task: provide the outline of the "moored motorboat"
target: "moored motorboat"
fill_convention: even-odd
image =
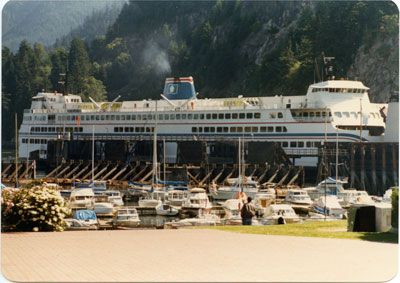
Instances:
[[[119,191],[108,190],[103,193],[103,194],[107,195],[109,199],[109,200],[113,205],[114,206],[123,206],[124,204],[121,194]]]
[[[138,227],[140,224],[140,219],[136,209],[133,207],[120,207],[116,212],[115,217],[113,221],[113,225],[117,227],[129,227],[127,228]]]
[[[103,216],[108,215],[112,215],[114,211],[114,209],[113,204],[109,201],[109,197],[106,195],[95,195],[94,197],[94,201],[93,210],[98,216],[101,215]]]
[[[343,217],[346,212],[347,211],[341,207],[343,206],[340,205],[337,197],[333,195],[328,195],[326,196],[322,196],[318,198],[318,199],[314,201],[313,208],[316,212],[330,216],[339,218],[343,218]]]
[[[70,202],[72,210],[73,209],[85,208],[88,209],[92,209],[94,204],[94,193],[92,189],[90,188],[82,188],[80,189],[76,188],[71,191],[70,198]]]
[[[92,210],[75,210],[74,214],[72,219],[64,219],[67,225],[67,230],[85,230],[98,229],[98,220],[94,211]]]
[[[157,215],[166,216],[174,216],[178,214],[179,214],[179,210],[176,208],[170,205],[166,204],[160,204],[154,209],[156,209],[156,213]]]
[[[299,223],[301,222],[301,218],[297,215],[291,206],[287,204],[270,204],[272,205],[268,206],[262,219],[261,218],[261,223],[264,225],[287,224],[294,223]]]

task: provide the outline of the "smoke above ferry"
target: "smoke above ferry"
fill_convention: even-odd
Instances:
[[[161,48],[159,44],[153,41],[151,41],[146,44],[143,55],[144,64],[146,67],[149,66],[155,71],[157,75],[161,75],[170,73],[171,71],[171,66],[168,59],[168,56],[165,51]]]

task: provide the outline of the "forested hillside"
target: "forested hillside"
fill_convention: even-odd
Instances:
[[[39,89],[63,91],[58,84],[60,73],[66,73],[68,64],[68,92],[80,94],[87,101],[89,96],[97,100],[105,98],[110,100],[121,94],[121,100],[131,99],[158,98],[162,91],[165,77],[176,76],[194,76],[196,89],[202,97],[215,97],[275,95],[304,95],[308,84],[321,80],[321,54],[334,57],[336,76],[364,81],[371,89],[371,98],[378,102],[387,101],[393,91],[398,90],[398,9],[392,2],[341,2],[228,1],[160,1],[139,1],[127,3],[105,36],[97,36],[90,42],[76,37],[68,46],[55,48],[47,52],[41,44],[31,45],[24,40],[15,54],[9,48],[3,47],[3,105],[3,140],[13,138],[13,113],[18,112],[21,119],[23,108],[29,108],[31,98]],[[369,70],[375,65],[377,72]]]
[[[17,50],[22,40],[27,40],[31,45],[38,41],[44,46],[53,45],[56,39],[66,34],[83,23],[84,19],[95,11],[99,11],[111,4],[106,1],[81,0],[73,1],[63,1],[59,0],[45,1],[19,1],[11,0],[6,3],[2,11],[2,44],[13,51]],[[114,1],[119,2],[121,6],[123,1]]]

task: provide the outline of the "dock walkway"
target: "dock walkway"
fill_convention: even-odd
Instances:
[[[383,282],[391,279],[397,274],[398,260],[398,245],[363,241],[245,234],[203,229],[155,230],[138,229],[119,231],[75,231],[58,233],[54,232],[2,233],[1,237],[2,253],[2,275],[11,281],[26,282],[200,282],[277,282],[281,281],[290,282]]]

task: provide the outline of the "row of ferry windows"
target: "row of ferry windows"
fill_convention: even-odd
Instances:
[[[221,120],[226,119],[260,119],[262,114],[258,112],[254,113],[250,112],[248,113],[210,113],[202,114],[198,113],[194,114],[190,113],[190,114],[183,113],[173,114],[158,114],[158,120],[200,120],[205,120],[217,119]],[[108,121],[133,120],[154,120],[154,114],[141,114],[131,115],[84,115],[80,116],[79,115],[81,121],[99,121],[104,120]],[[72,115],[66,116],[59,116],[57,121],[78,121],[78,116]],[[280,112],[270,112],[270,118],[283,118],[283,114]]]
[[[351,88],[314,88],[313,87],[312,92],[328,92],[345,93],[363,93],[367,91],[363,89]]]
[[[268,132],[287,132],[287,128],[283,126],[278,126],[274,127],[270,126],[268,127],[192,127],[192,133],[223,133],[249,133]]]
[[[283,126],[278,126],[274,127],[271,126],[267,127],[192,127],[192,133],[243,133],[274,132],[287,132],[287,128]],[[149,133],[153,132],[154,127],[114,127],[114,132],[129,132],[142,133],[146,132]]]
[[[32,127],[31,129],[31,133],[40,132],[48,132],[52,133],[61,132],[83,132],[83,128],[81,127],[43,127]]]
[[[23,144],[28,144],[26,143],[35,144],[47,144],[47,140],[45,139],[27,139],[23,138],[22,141]]]
[[[334,112],[334,115],[339,118],[343,117],[348,118],[351,116],[353,118],[358,118],[360,114],[360,112],[341,112]],[[379,118],[381,117],[379,113],[377,112],[370,112],[368,117],[371,118]]]

